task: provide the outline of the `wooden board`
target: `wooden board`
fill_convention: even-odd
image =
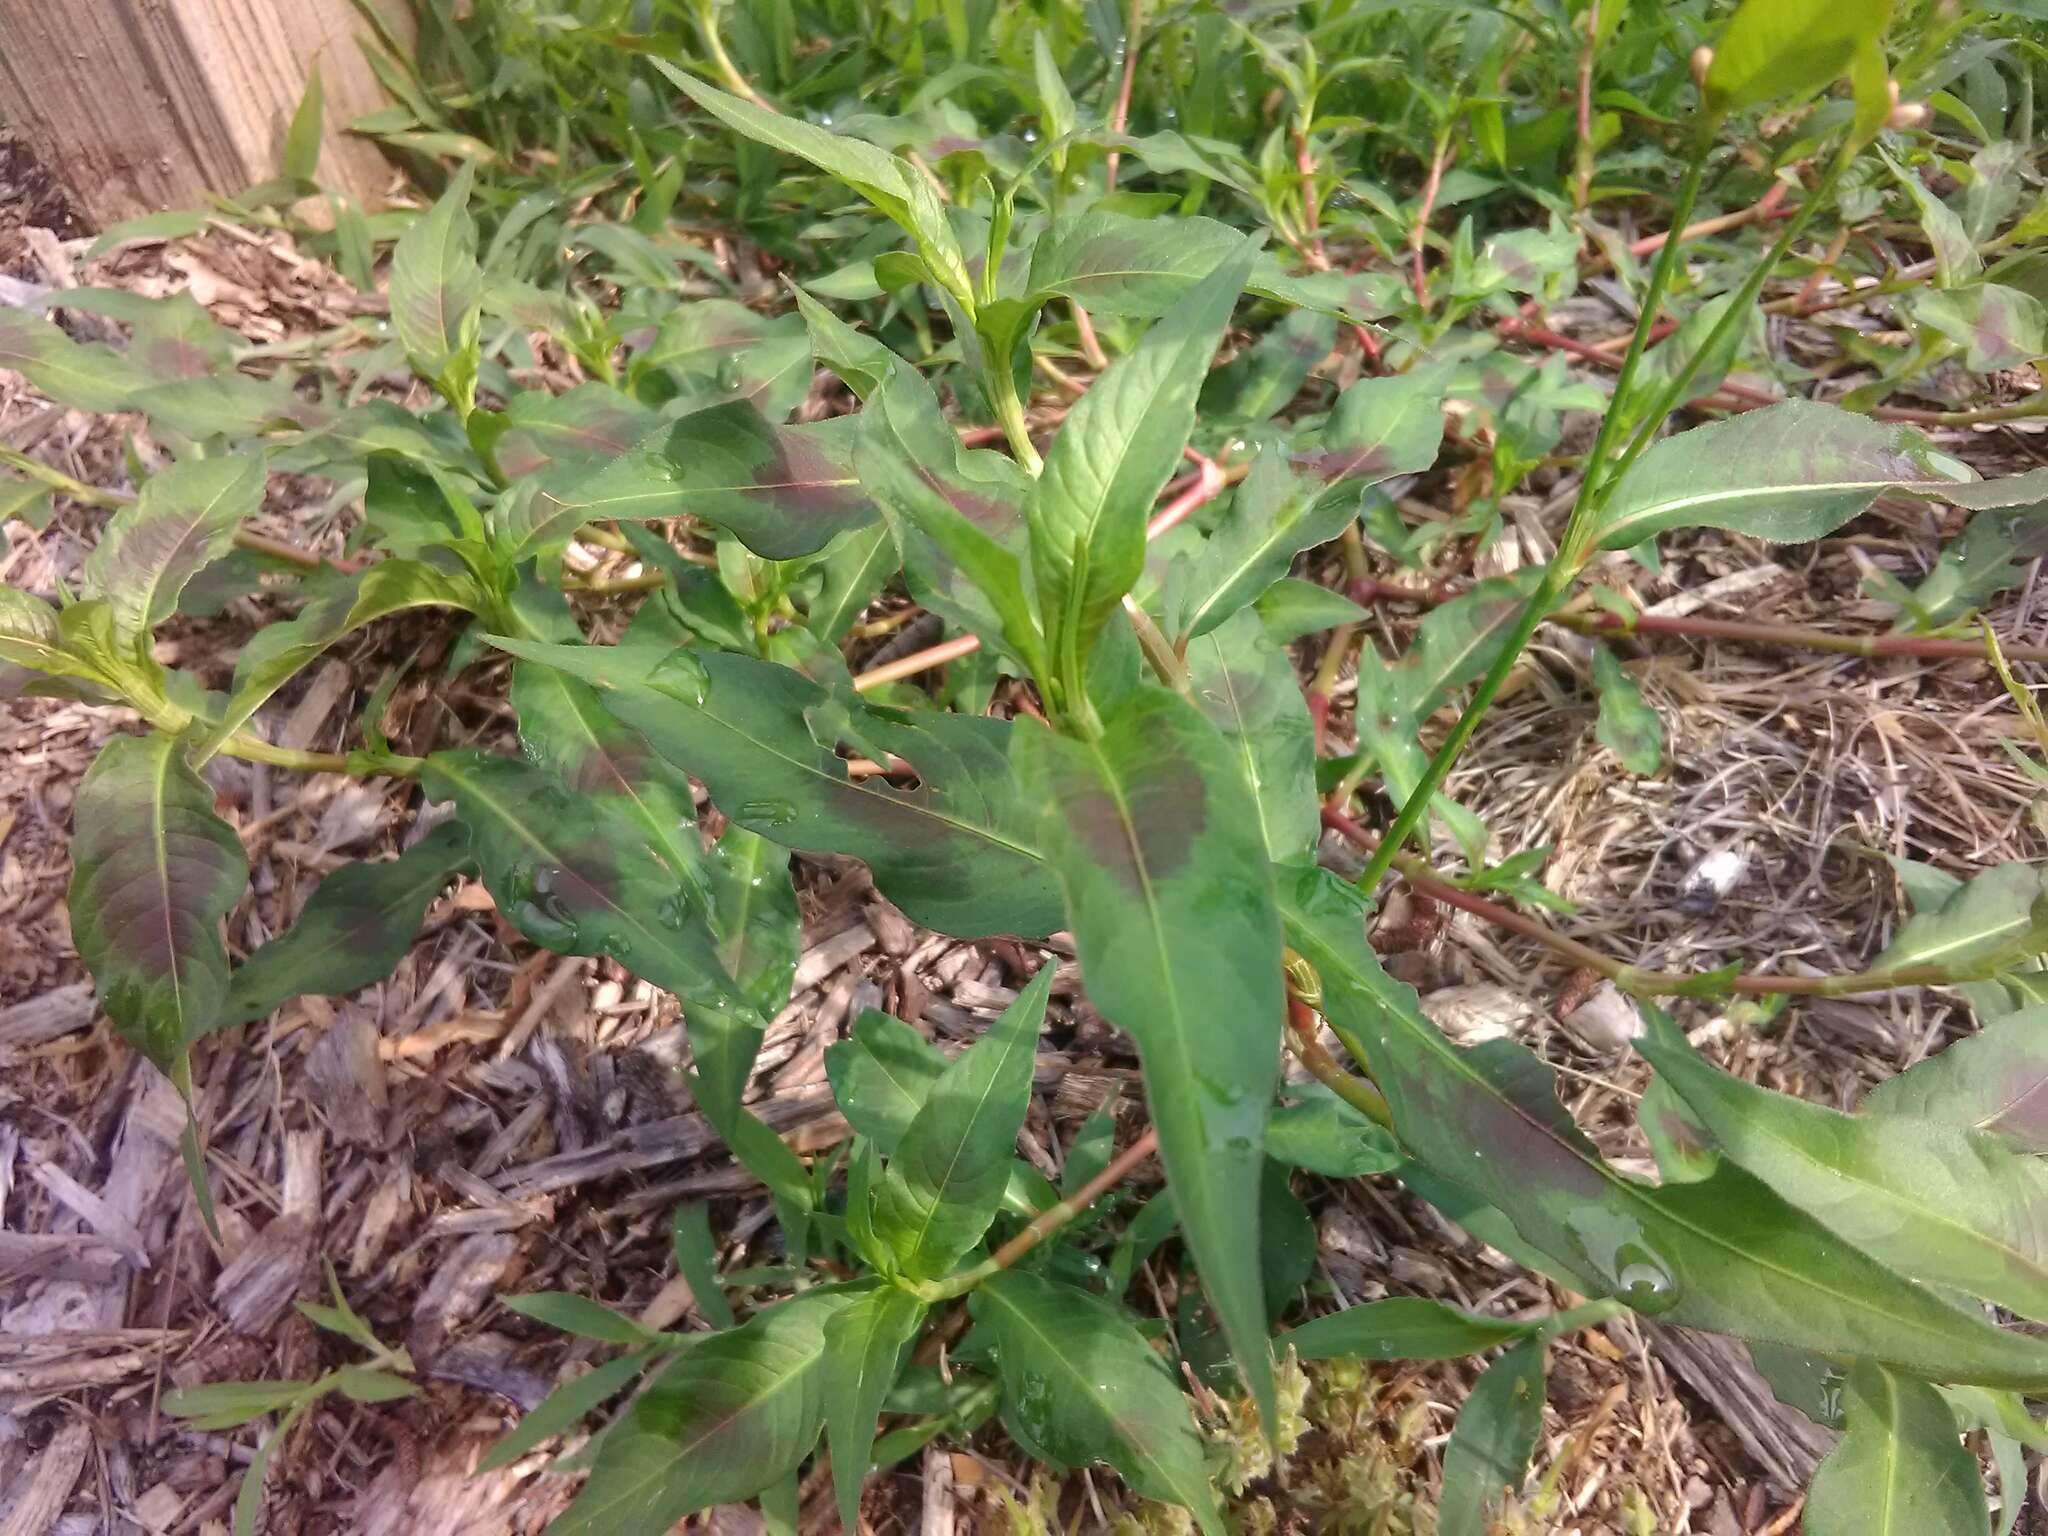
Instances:
[[[0,0],[0,127],[21,137],[98,225],[166,208],[198,206],[207,192],[230,194],[276,175],[285,127],[303,95],[309,70],[318,61],[326,103],[320,184],[377,207],[393,173],[373,144],[344,132],[348,122],[386,103],[356,39],[366,25],[349,0]],[[403,0],[376,0],[400,36],[409,35],[409,9]]]

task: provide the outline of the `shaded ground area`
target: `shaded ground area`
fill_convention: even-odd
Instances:
[[[404,1404],[325,1403],[281,1450],[266,1515],[271,1532],[490,1533],[540,1530],[572,1485],[544,1472],[559,1442],[497,1473],[470,1476],[483,1449],[554,1386],[609,1355],[502,1309],[506,1292],[574,1290],[661,1326],[699,1326],[669,1250],[673,1208],[707,1200],[727,1271],[776,1263],[768,1201],[670,1094],[664,1072],[686,1048],[674,1002],[607,963],[534,952],[472,882],[445,894],[391,980],[351,999],[305,999],[200,1049],[196,1081],[224,1241],[207,1240],[179,1163],[176,1095],[107,1033],[71,947],[64,907],[73,794],[101,742],[135,723],[123,711],[19,697],[0,705],[0,1496],[18,1501],[8,1531],[219,1531],[253,1436],[191,1433],[157,1411],[172,1385],[309,1375],[350,1357],[290,1307],[323,1291],[325,1262],[382,1337],[410,1349],[426,1389]],[[1499,854],[1549,844],[1545,881],[1578,907],[1560,926],[1614,955],[1655,966],[1851,970],[1879,952],[1901,915],[1888,852],[1953,870],[2044,853],[2026,781],[1998,749],[2011,709],[1986,665],[1792,655],[1663,638],[1626,648],[1667,733],[1664,771],[1632,779],[1596,741],[1585,641],[1547,628],[1451,787],[1493,826]],[[1625,1319],[1555,1348],[1545,1434],[1517,1530],[1785,1532],[1825,1434],[1772,1402],[1738,1347]],[[918,930],[845,862],[798,859],[805,934],[794,999],[772,1027],[753,1084],[754,1108],[803,1152],[825,1152],[848,1133],[829,1103],[822,1053],[863,1007],[886,1007],[950,1049],[970,1040],[1013,998],[1029,962],[1005,942],[966,944]],[[1217,1438],[1235,1446],[1251,1530],[1427,1531],[1437,1455],[1474,1370],[1460,1365],[1319,1368],[1296,1379],[1301,1435],[1279,1467],[1263,1466],[1234,1404],[1210,1403]],[[1559,1070],[1573,1116],[1624,1166],[1650,1167],[1631,1110],[1646,1073],[1624,1050],[1611,996],[1511,934],[1411,902],[1383,918],[1380,946],[1456,1039],[1525,1039]],[[158,294],[184,288],[250,340],[273,342],[329,327],[363,301],[279,240],[224,230],[83,266],[83,243],[22,158],[0,145],[0,272],[35,290],[104,281]],[[1600,576],[1670,610],[1868,629],[1887,617],[1856,594],[1867,564],[1913,578],[1953,526],[1914,504],[1870,514],[1833,541],[1791,552],[1718,535],[1678,542],[1658,578],[1615,557]],[[415,785],[297,776],[221,759],[208,772],[252,856],[252,891],[228,925],[238,955],[286,927],[324,873],[417,836]],[[1321,1242],[1312,1306],[1418,1293],[1497,1313],[1553,1306],[1563,1298],[1384,1181],[1302,1180]],[[1743,1075],[1838,1107],[1941,1045],[1965,1017],[1940,996],[1908,993],[1760,1011],[1688,1006],[1692,1036]],[[1101,1476],[1032,1484],[1027,1460],[993,1429],[964,1449],[927,1448],[876,1480],[863,1514],[874,1531],[1176,1529]],[[1060,963],[1024,1150],[1052,1174],[1080,1121],[1110,1098],[1141,1120],[1134,1054],[1084,1003],[1070,953]],[[331,751],[389,665],[449,639],[430,620],[378,625],[311,670],[259,722],[277,744]],[[94,485],[124,485],[141,421],[66,413],[0,372],[0,439]],[[512,744],[502,676],[482,662],[445,685],[405,683],[393,703],[394,743]],[[42,593],[75,575],[103,514],[63,501],[45,530],[8,523],[0,576]],[[242,595],[169,631],[179,662],[224,685],[240,644],[275,609]],[[350,514],[313,486],[275,479],[262,530],[326,554],[340,551]],[[1520,500],[1487,571],[1546,556],[1564,505]],[[1990,475],[2034,466],[2048,439],[2005,428],[1947,442]],[[2048,643],[2048,600],[2034,570],[1992,616],[2008,640]],[[1173,1318],[1182,1277],[1170,1246],[1140,1273],[1132,1300]],[[1399,655],[1416,614],[1390,604],[1375,619],[1378,654]],[[805,1484],[806,1529],[833,1527],[826,1478]],[[1412,519],[1445,515],[1426,477],[1403,508]],[[1339,685],[1331,739],[1349,741],[1350,680]],[[757,1528],[734,1511],[710,1529]]]

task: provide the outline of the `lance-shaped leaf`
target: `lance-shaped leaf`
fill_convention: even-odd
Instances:
[[[108,743],[79,786],[75,805],[69,909],[74,941],[97,985],[101,1006],[123,1036],[166,1072],[178,1075],[186,1044],[217,1024],[228,986],[228,958],[219,925],[245,888],[249,864],[236,832],[214,812],[214,791],[189,767],[178,739],[159,733],[143,737],[117,736]]]
[[[471,830],[481,875],[500,911],[532,941],[557,953],[610,956],[635,974],[683,1000],[693,1055],[703,1071],[703,1092],[721,1108],[736,1102],[766,1024],[740,995],[722,967],[698,887],[650,838],[637,816],[629,820],[603,798],[578,792],[531,763],[460,749],[428,757],[422,780],[433,799],[452,799]]]
[[[889,1161],[876,1198],[875,1223],[882,1240],[894,1250],[901,1272],[919,1280],[942,1277],[979,1241],[999,1209],[1017,1139],[1029,1102],[1036,1046],[1050,986],[1052,966],[1044,966],[977,1043],[952,1061],[929,1090]]]
[[[1912,317],[1965,349],[1964,365],[1973,372],[1984,373],[2026,365],[2048,350],[2048,306],[2025,292],[1993,283],[1978,283],[1959,288],[1922,290],[1913,296]]]
[[[1626,549],[1673,527],[1714,527],[1774,542],[1806,542],[1826,535],[1866,509],[1882,493],[1894,490],[1939,497],[1967,478],[1960,465],[1937,454],[1922,434],[1909,427],[1885,424],[1837,407],[1803,400],[1792,400],[1670,436],[1651,445],[1614,487],[1598,514],[1600,547]]]
[[[1357,491],[1396,475],[1421,472],[1435,461],[1442,438],[1442,378],[1437,374],[1404,374],[1363,380],[1344,391],[1319,437],[1286,460],[1261,454],[1196,562],[1188,582],[1189,597],[1176,627],[1198,636],[1256,599],[1283,576],[1296,554],[1335,538],[1358,516]]]
[[[260,947],[231,977],[221,1025],[261,1018],[291,998],[307,994],[339,997],[389,976],[416,937],[427,908],[453,875],[469,865],[469,833],[459,821],[443,822],[393,861],[348,864],[323,878],[289,930]]]
[[[1206,1536],[1218,1536],[1225,1528],[1207,1475],[1202,1446],[1185,1398],[1166,1363],[1118,1308],[1093,1294],[1024,1270],[1008,1269],[992,1277],[971,1294],[969,1307],[976,1322],[994,1331],[1003,1390],[1003,1422],[1017,1442],[1036,1458],[1066,1469],[1107,1461],[1140,1496],[1187,1506]]]
[[[1604,1162],[1558,1103],[1550,1070],[1524,1048],[1502,1040],[1469,1049],[1454,1046],[1423,1016],[1413,990],[1388,978],[1364,941],[1362,899],[1348,884],[1320,870],[1288,873],[1282,899],[1291,945],[1315,967],[1322,984],[1326,1016],[1354,1054],[1369,1061],[1392,1110],[1397,1134],[1423,1168],[1506,1213],[1522,1236],[1586,1291],[1616,1295],[1639,1311],[1667,1314],[1670,1321],[1821,1354],[1875,1358],[1932,1379],[2021,1387],[2048,1381],[2048,1342],[2004,1330],[1888,1269],[1724,1159],[1712,1178],[1654,1187],[1629,1180]]]
[[[1879,973],[1906,967],[1934,967],[1957,979],[1991,976],[2016,966],[2048,950],[2048,890],[2039,867],[2009,862],[1975,874],[1935,910],[1915,913],[1871,967]]]
[[[875,1009],[864,1010],[845,1039],[825,1048],[824,1057],[836,1104],[857,1132],[868,1139],[883,1156],[892,1155],[934,1085],[947,1069],[947,1058],[911,1025]]]
[[[1071,410],[1032,489],[1029,511],[1031,566],[1055,675],[1078,687],[1093,640],[1144,570],[1146,527],[1155,498],[1177,467],[1187,442],[1203,380],[1249,270],[1249,254],[1243,253],[1222,263],[1164,314],[1133,351],[1113,364]]]
[[[826,1329],[833,1316],[854,1298],[846,1291],[820,1286],[760,1313],[743,1326],[696,1341],[659,1374],[601,1441],[589,1481],[570,1508],[548,1527],[557,1536],[665,1536],[680,1519],[702,1508],[749,1499],[796,1469],[815,1446],[823,1420]]]
[[[101,682],[103,673],[86,658],[69,650],[60,623],[59,612],[39,598],[11,587],[0,586],[0,662],[52,676],[74,677]]]
[[[493,643],[517,656],[545,662],[597,684],[612,715],[641,731],[660,754],[705,783],[729,819],[787,848],[848,854],[868,862],[880,889],[917,921],[962,936],[1004,933],[1040,938],[1063,923],[1057,885],[1036,850],[1035,811],[1017,786],[1008,758],[1012,725],[996,720],[854,704],[849,718],[863,740],[910,763],[919,780],[916,790],[898,790],[879,777],[853,780],[841,755],[812,735],[811,722],[834,696],[793,669],[731,654],[682,650],[658,660],[614,648],[556,646],[494,637]]]
[[[763,1018],[771,1018],[789,1003],[800,943],[800,916],[787,847],[735,825],[729,825],[705,855],[705,871],[710,897],[710,921],[717,938],[720,962],[741,992]]]
[[[806,625],[817,639],[834,646],[842,641],[863,612],[903,564],[893,531],[885,522],[847,532],[823,553],[818,565],[822,577],[818,593],[806,610]]]
[[[245,645],[237,662],[234,688],[219,718],[196,748],[201,759],[212,755],[294,676],[347,634],[382,618],[415,609],[441,606],[474,613],[484,602],[483,594],[469,575],[448,573],[418,560],[386,560],[353,575],[328,577],[294,619],[266,625]]]
[[[1864,1114],[1917,1118],[2002,1136],[2025,1152],[2048,1153],[2048,1007],[2034,1007],[2012,1012],[1874,1088],[1863,1100]]]
[[[780,421],[801,402],[809,389],[813,358],[806,324],[796,315],[765,316],[730,301],[713,299],[685,305],[663,321],[651,346],[635,359],[635,371],[658,370],[689,406],[707,408],[720,403],[749,402],[768,419]]]
[[[136,643],[174,610],[179,593],[196,573],[229,550],[237,526],[260,507],[265,477],[261,458],[235,456],[188,460],[161,471],[146,483],[136,502],[117,513],[104,529],[98,546],[87,559],[84,572],[89,592],[107,599],[118,640]]]
[[[1194,702],[1230,745],[1251,796],[1250,807],[1271,860],[1278,863],[1306,855],[1319,837],[1313,727],[1302,691],[1285,648],[1270,639],[1257,613],[1247,610],[1191,642],[1185,656]]]
[[[1537,1323],[1483,1316],[1419,1297],[1390,1297],[1322,1316],[1288,1331],[1278,1340],[1304,1360],[1347,1358],[1370,1360],[1437,1360],[1458,1358],[1524,1339],[1537,1330]]]
[[[905,1350],[917,1334],[927,1311],[925,1303],[900,1286],[885,1284],[861,1293],[826,1323],[824,1364],[825,1429],[842,1529],[857,1532],[859,1496],[867,1474],[883,1401],[897,1379]]]
[[[476,253],[476,227],[468,209],[474,164],[464,160],[437,202],[408,226],[394,248],[389,288],[392,321],[414,370],[440,386],[461,413],[466,415],[474,399],[483,280]]]
[[[644,519],[688,514],[731,532],[752,551],[770,559],[792,559],[814,553],[840,533],[873,521],[876,512],[854,469],[857,421],[845,417],[794,426],[775,425],[742,400],[683,416],[661,439],[615,461],[594,475],[574,464],[549,473],[535,502],[533,526],[522,530],[520,553],[527,553],[563,539],[592,517]]]
[[[663,59],[654,59],[657,68],[700,107],[743,136],[805,160],[848,185],[898,223],[909,228],[910,177],[916,174],[903,160],[871,144],[753,104],[694,79]]]
[[[1338,323],[1334,317],[1314,310],[1296,310],[1285,315],[1275,327],[1209,377],[1202,392],[1201,406],[1204,416],[1242,422],[1261,422],[1278,414],[1295,397],[1316,365],[1329,355],[1335,343]]]
[[[1593,678],[1598,697],[1597,740],[1615,754],[1625,771],[1642,777],[1656,774],[1662,764],[1663,729],[1660,718],[1608,647],[1596,645],[1593,660]]]
[[[1815,1473],[1803,1522],[1808,1536],[1989,1536],[1990,1518],[1977,1458],[1962,1443],[1953,1410],[1937,1389],[1865,1360],[1850,1371],[1844,1401],[1846,1433]]]
[[[1053,224],[1033,245],[1027,289],[1041,299],[1057,295],[1076,300],[1095,313],[1139,317],[1159,316],[1191,288],[1245,248],[1244,235],[1224,224],[1207,218],[1145,220],[1106,210],[1094,210]]]
[[[928,385],[914,368],[893,368],[871,396],[860,417],[862,436],[857,462],[863,486],[888,517],[903,556],[906,579],[918,602],[1008,652],[1034,673],[1042,673],[1044,644],[1026,596],[1024,579],[1025,503],[1031,481],[1014,461],[996,453],[961,448]]]
[[[1881,87],[1884,61],[1880,42],[1891,16],[1890,0],[1745,0],[1717,40],[1706,75],[1704,91],[1709,108],[1716,113],[1810,95],[1848,74],[1859,55],[1875,49]]]
[[[1912,1276],[1994,1301],[2035,1319],[2048,1315],[2048,1166],[1997,1137],[1924,1120],[1893,1115],[1853,1116],[1760,1088],[1716,1070],[1694,1053],[1670,1017],[1654,1012],[1638,1048],[1706,1126],[1721,1152],[1874,1258]]]
[[[136,392],[155,381],[149,372],[127,356],[99,343],[76,343],[54,323],[19,308],[0,305],[0,368],[21,373],[36,389],[65,406],[97,414],[125,410]]]
[[[1019,774],[1042,805],[1041,842],[1066,887],[1068,912],[1090,997],[1106,1018],[1132,1035],[1138,1046],[1163,1163],[1206,1290],[1262,1412],[1270,1413],[1272,1387],[1259,1264],[1258,1217],[1264,1123],[1277,1078],[1282,1012],[1280,931],[1264,842],[1244,803],[1249,792],[1227,741],[1189,702],[1164,690],[1146,688],[1130,696],[1094,742],[1058,737],[1040,727],[1020,727],[1014,751]]]
[[[524,478],[559,462],[603,462],[627,453],[660,427],[660,417],[653,411],[611,386],[590,381],[557,396],[542,390],[527,390],[515,395],[506,407],[507,426],[493,448],[499,468],[510,479]]]
[[[1407,652],[1393,665],[1364,670],[1372,674],[1374,696],[1385,700],[1387,709],[1402,721],[1414,726],[1443,706],[1457,690],[1477,680],[1490,667],[1534,589],[1539,573],[1532,568],[1511,577],[1486,579],[1425,615]]]
[[[1444,1453],[1442,1494],[1436,1523],[1440,1536],[1487,1536],[1505,1494],[1520,1488],[1541,1431],[1545,1376],[1544,1345],[1531,1338],[1505,1353],[1484,1372],[1463,1405]]]

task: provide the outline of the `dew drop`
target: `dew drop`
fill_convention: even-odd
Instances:
[[[657,664],[648,677],[648,685],[662,694],[698,708],[703,707],[708,699],[709,677],[703,663],[690,648],[677,648]]]
[[[779,799],[757,799],[744,802],[737,809],[735,819],[746,825],[758,824],[773,827],[785,826],[794,821],[798,814],[797,809],[791,802]]]

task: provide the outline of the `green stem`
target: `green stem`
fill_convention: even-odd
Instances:
[[[109,509],[117,509],[131,504],[134,498],[127,494],[91,486],[12,448],[0,444],[0,464],[13,468],[58,493],[87,504]]]
[[[1017,393],[1013,372],[1005,365],[996,362],[987,371],[986,383],[991,405],[1015,457],[1034,478],[1042,472],[1043,461],[1030,438],[1022,401]]]

